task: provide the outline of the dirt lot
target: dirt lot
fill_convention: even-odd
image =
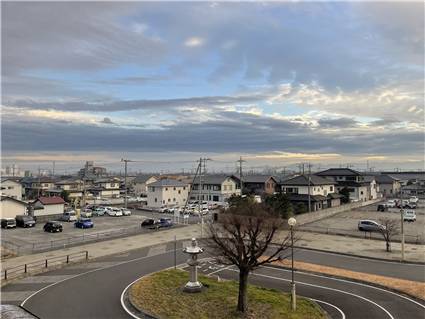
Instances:
[[[358,231],[357,225],[359,220],[364,219],[370,219],[379,222],[379,219],[388,217],[399,222],[400,220],[400,215],[399,210],[395,211],[379,212],[376,211],[377,204],[358,209],[344,212],[335,215],[331,217],[314,222],[307,225],[303,228],[314,231],[315,230],[326,233],[328,228],[330,234],[338,231],[342,234],[344,233],[355,235],[362,236],[363,232]],[[413,242],[417,240],[423,243],[425,236],[425,207],[416,209],[417,218],[416,222],[404,222],[404,230],[406,238],[406,241]]]

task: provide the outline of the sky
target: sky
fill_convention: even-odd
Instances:
[[[1,136],[2,166],[14,163],[26,168],[35,168],[55,161],[58,168],[78,167],[86,160],[92,160],[111,169],[121,168],[120,158],[136,160],[131,166],[135,170],[192,169],[200,156],[210,157],[209,168],[230,168],[241,155],[249,167],[289,167],[301,162],[311,162],[316,168],[340,165],[357,167],[424,169],[424,8],[421,2],[166,2],[1,2],[1,16],[2,99]]]

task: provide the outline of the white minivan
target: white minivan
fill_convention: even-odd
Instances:
[[[415,222],[416,220],[416,212],[413,210],[405,210],[403,213],[403,221],[411,222]]]

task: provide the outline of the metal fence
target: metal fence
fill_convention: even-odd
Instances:
[[[149,232],[154,232],[158,230],[144,229],[138,225],[125,228],[114,229],[101,232],[82,234],[82,235],[48,241],[36,242],[25,244],[19,244],[3,239],[1,241],[1,246],[17,255],[31,254],[41,252],[62,248],[65,248],[83,244],[116,238],[129,236]],[[174,221],[176,225],[175,227],[179,227],[184,224]]]
[[[300,226],[298,229],[301,231],[313,232],[334,235],[340,235],[361,238],[369,239],[384,240],[384,239],[381,233],[377,232],[364,231],[341,229],[328,227],[312,226]],[[413,244],[425,244],[424,236],[419,234],[415,235],[411,235],[405,234],[405,242]],[[401,242],[401,235],[399,234],[393,236],[392,241],[395,242]]]
[[[9,280],[17,278],[22,276],[41,272],[42,271],[59,265],[72,263],[84,260],[88,260],[88,251],[81,251],[83,252],[74,253],[66,255],[54,257],[29,263],[5,269],[1,271],[1,280]]]

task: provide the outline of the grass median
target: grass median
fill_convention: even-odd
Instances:
[[[183,292],[182,288],[189,279],[188,273],[181,270],[168,270],[155,273],[142,278],[131,287],[129,294],[130,300],[135,307],[157,318],[180,318],[184,319],[221,318],[234,319],[238,318],[261,319],[324,319],[328,316],[315,302],[302,298],[297,299],[297,312],[292,312],[290,308],[290,295],[273,289],[268,289],[252,285],[248,286],[248,311],[244,316],[236,311],[238,291],[238,281],[218,281],[212,278],[202,276],[198,277],[206,288],[201,293],[189,293]]]

